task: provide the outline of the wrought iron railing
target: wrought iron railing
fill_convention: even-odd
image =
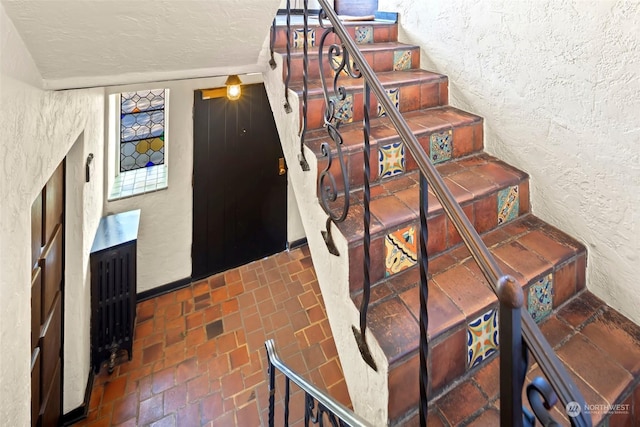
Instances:
[[[269,417],[268,426],[273,427],[275,422],[276,370],[284,374],[285,388],[283,397],[284,415],[283,413],[284,426],[289,426],[289,399],[291,395],[291,381],[305,392],[305,399],[304,425],[308,426],[312,423],[321,426],[328,424],[335,426],[370,427],[368,422],[315,386],[291,369],[281,360],[276,351],[274,340],[267,340],[265,344],[269,362],[268,368],[269,380]]]
[[[430,187],[495,293],[500,302],[499,327],[501,353],[500,364],[500,409],[502,426],[534,425],[535,417],[523,408],[521,395],[528,365],[527,355],[530,351],[548,380],[540,377],[527,386],[527,396],[538,420],[551,420],[550,410],[558,400],[564,405],[575,403],[585,408],[583,397],[523,304],[522,288],[514,278],[504,273],[466,216],[396,107],[389,99],[381,83],[327,0],[318,0],[321,8],[318,18],[320,26],[324,31],[317,48],[326,106],[324,121],[333,147],[327,142],[321,144],[326,166],[319,176],[318,191],[321,204],[328,216],[324,237],[330,253],[340,255],[331,238],[331,226],[346,219],[349,209],[349,179],[341,149],[342,137],[339,130],[341,121],[335,114],[336,103],[346,98],[347,90],[339,84],[340,78],[363,79],[364,118],[363,123],[364,155],[364,263],[363,296],[360,307],[360,328],[353,327],[355,338],[364,360],[375,370],[376,366],[365,339],[370,289],[369,269],[370,219],[369,117],[370,95],[372,91],[420,169],[420,223],[421,229],[419,249],[420,291],[420,425],[426,425],[428,376],[427,366],[428,350],[427,273],[428,269],[427,244],[427,188]],[[578,415],[570,419],[573,426],[592,426],[590,415],[581,410]],[[328,57],[326,63],[332,68],[334,77],[332,87],[328,87],[323,69],[325,50]],[[304,68],[308,70],[306,1],[305,3],[304,54]],[[331,168],[335,156],[340,166],[341,186],[337,183]],[[306,105],[303,105],[303,126],[300,149],[303,154],[306,125]],[[290,64],[291,56],[288,36],[286,64]],[[308,88],[305,81],[302,104],[306,104]],[[329,35],[335,35],[335,40],[325,49]],[[288,68],[285,80],[287,92],[290,72]],[[304,79],[309,78],[305,70]]]

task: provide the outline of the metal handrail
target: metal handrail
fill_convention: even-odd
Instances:
[[[433,165],[406,122],[395,106],[389,99],[381,83],[340,20],[330,4],[325,0],[318,0],[324,14],[331,24],[365,80],[369,85],[402,139],[437,198],[490,285],[494,293],[498,294],[498,283],[505,275],[492,255]],[[579,391],[526,309],[522,306],[520,313],[522,324],[523,338],[543,372],[558,395],[563,406],[575,401],[584,408],[585,402]],[[580,426],[592,426],[590,415],[582,412],[571,421]]]
[[[268,339],[265,344],[270,366],[275,368],[281,372],[287,378],[293,382],[332,414],[348,425],[355,427],[368,427],[372,425],[369,422],[362,418],[320,389],[318,388],[291,369],[282,361],[277,353],[273,339]],[[274,391],[270,390],[273,395]]]

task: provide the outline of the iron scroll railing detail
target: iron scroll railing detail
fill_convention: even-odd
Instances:
[[[522,303],[522,288],[514,279],[504,275],[496,260],[482,241],[400,113],[390,100],[377,77],[327,0],[318,0],[321,8],[319,22],[324,31],[318,47],[318,58],[326,108],[324,120],[330,140],[322,144],[321,149],[327,165],[318,177],[318,192],[320,203],[328,216],[324,237],[330,252],[335,255],[339,255],[331,236],[332,225],[345,220],[349,210],[349,181],[342,150],[342,137],[339,131],[341,120],[336,115],[336,103],[345,99],[347,92],[339,83],[341,76],[364,79],[366,101],[372,91],[409,152],[416,162],[421,173],[420,252],[421,299],[420,320],[420,359],[421,363],[420,382],[420,425],[426,425],[428,377],[426,370],[428,353],[427,331],[428,327],[427,305],[428,299],[427,272],[427,184],[438,200],[500,302],[499,326],[501,353],[501,426],[533,425],[534,416],[522,410],[521,393],[525,379],[528,351],[532,354],[547,379],[537,378],[527,386],[527,395],[537,418],[553,423],[549,415],[550,408],[558,401],[565,405],[572,404],[581,408],[586,407],[583,397]],[[359,346],[363,343],[365,348],[366,315],[368,304],[368,262],[365,251],[363,297],[360,309],[360,329],[353,328]],[[327,62],[333,71],[333,84],[330,90],[325,77],[325,43],[331,33],[341,42],[330,44],[327,49]],[[590,415],[583,410],[569,420],[575,426],[592,426]],[[318,407],[308,405],[310,421],[325,413],[318,400]],[[336,158],[342,180],[339,185],[334,175]],[[290,25],[288,17],[288,35],[287,56],[290,63]],[[307,24],[305,23],[304,35],[305,57],[307,62]],[[365,206],[365,230],[371,220]],[[303,115],[306,120],[306,95],[303,100]],[[365,140],[368,136],[368,123],[364,124]],[[365,171],[365,187],[368,187],[367,169]],[[288,87],[289,70],[284,84]],[[370,107],[365,103],[365,115]],[[309,77],[305,70],[305,83]],[[370,197],[365,190],[365,200]]]
[[[320,25],[324,30],[318,45],[318,61],[320,69],[320,76],[325,103],[324,124],[331,142],[322,142],[321,147],[322,156],[326,159],[326,166],[319,176],[318,181],[318,193],[321,205],[328,216],[326,230],[322,232],[323,237],[330,253],[334,255],[340,255],[331,235],[332,224],[340,223],[346,219],[350,205],[350,186],[342,148],[343,140],[339,130],[342,121],[336,114],[337,103],[346,99],[347,93],[345,87],[338,84],[339,79],[345,74],[353,78],[358,78],[362,75],[354,68],[346,50],[337,43],[330,43],[327,52],[327,61],[334,74],[332,88],[329,88],[324,71],[324,50],[329,36],[334,33],[334,27],[327,27],[324,12],[321,11],[318,18]],[[340,188],[332,170],[334,157],[337,159],[341,177]]]
[[[289,426],[289,405],[290,387],[292,382],[305,392],[305,408],[304,425],[309,426],[314,423],[320,426],[327,424],[334,426],[371,427],[368,422],[315,386],[285,365],[276,352],[274,341],[269,339],[265,344],[268,357],[269,393],[269,427],[273,427],[275,420],[275,397],[276,393],[275,384],[276,371],[280,371],[285,377],[285,393],[283,398],[284,408],[284,425]]]
[[[345,87],[339,84],[339,79],[345,75],[356,80],[362,76],[355,63],[350,60],[349,52],[338,43],[330,43],[327,52],[327,61],[334,75],[331,90],[327,82],[324,67],[324,48],[329,36],[335,34],[332,27],[326,27],[326,15],[321,11],[318,18],[321,28],[325,29],[320,40],[318,51],[318,59],[325,104],[324,123],[331,139],[334,143],[342,177],[342,192],[340,192],[331,170],[333,158],[330,145],[326,142],[321,145],[323,155],[327,160],[327,165],[320,175],[318,182],[318,190],[323,208],[329,216],[327,223],[327,231],[322,233],[330,253],[340,255],[331,237],[331,224],[342,222],[346,218],[350,206],[349,175],[346,169],[342,151],[342,137],[339,131],[341,120],[336,115],[337,103],[346,99],[347,93]],[[371,285],[370,280],[370,179],[371,175],[369,162],[370,158],[370,120],[369,116],[370,88],[365,80],[364,86],[363,127],[364,148],[363,153],[364,190],[363,199],[364,211],[363,224],[364,228],[363,261],[364,276],[362,298],[359,310],[359,329],[352,325],[352,331],[363,360],[376,372],[377,366],[366,339],[367,319]],[[342,203],[337,210],[332,210],[330,204],[336,201],[341,193]],[[343,41],[339,35],[338,40]]]

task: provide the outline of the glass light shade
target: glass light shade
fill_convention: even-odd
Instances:
[[[227,79],[225,83],[227,90],[227,98],[230,100],[236,100],[240,98],[241,94],[241,85],[242,83],[240,79],[237,75],[230,75]]]

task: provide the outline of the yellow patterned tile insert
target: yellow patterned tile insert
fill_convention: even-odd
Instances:
[[[404,270],[417,264],[417,239],[415,226],[409,226],[389,234],[385,238],[385,276],[390,276]]]

